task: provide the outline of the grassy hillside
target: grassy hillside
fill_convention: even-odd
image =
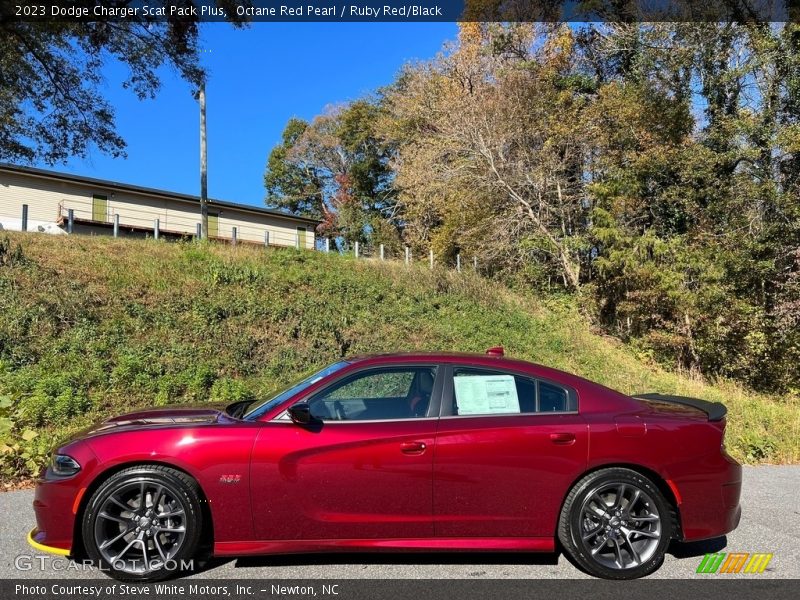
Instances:
[[[6,234],[0,236],[0,444],[2,476],[5,480],[31,474],[56,439],[103,416],[141,406],[260,397],[304,372],[349,354],[410,349],[477,351],[502,343],[510,355],[571,371],[625,392],[662,391],[722,401],[729,407],[728,445],[735,457],[748,462],[797,462],[800,458],[800,412],[797,398],[761,396],[728,381],[709,383],[666,372],[642,361],[618,341],[595,335],[574,307],[562,301],[522,297],[477,277],[398,264],[361,261],[321,253],[82,237]]]

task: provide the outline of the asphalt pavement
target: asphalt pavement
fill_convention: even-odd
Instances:
[[[359,554],[298,555],[218,560],[212,560],[196,577],[216,579],[247,578],[284,579],[425,578],[475,578],[554,579],[587,577],[560,554],[414,553]],[[673,543],[663,565],[652,577],[673,578],[709,577],[695,572],[704,554],[708,552],[768,552],[774,555],[767,570],[756,577],[783,578],[800,578],[800,466],[745,467],[742,497],[743,516],[739,527],[724,538],[691,544]],[[0,493],[0,579],[68,578],[88,579],[103,576],[91,568],[66,568],[66,561],[36,552],[26,544],[26,535],[35,523],[32,507],[33,490]],[[755,577],[748,574],[714,576],[717,577]]]

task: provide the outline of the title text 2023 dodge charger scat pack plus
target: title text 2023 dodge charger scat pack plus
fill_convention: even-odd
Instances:
[[[93,561],[117,579],[154,580],[176,573],[174,565],[207,555],[224,556],[310,552],[393,550],[565,551],[589,574],[618,580],[644,576],[659,568],[670,540],[698,540],[720,536],[736,528],[740,517],[741,467],[724,452],[725,407],[700,400],[652,394],[630,397],[562,371],[503,357],[502,348],[492,348],[484,355],[418,353],[358,357],[334,363],[263,402],[233,404],[222,411],[209,407],[147,410],[110,419],[59,448],[39,481],[34,502],[37,522],[28,539],[36,548]]]

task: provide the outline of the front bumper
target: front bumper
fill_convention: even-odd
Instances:
[[[40,480],[36,486],[33,504],[36,520],[36,526],[29,536],[30,540],[35,543],[44,546],[43,550],[49,552],[48,548],[54,548],[69,552],[72,546],[75,532],[77,506],[85,488],[77,480]]]
[[[63,548],[47,545],[36,540],[44,540],[47,536],[37,528],[33,528],[27,535],[27,541],[30,546],[36,550],[43,552],[61,556],[70,556],[71,548]]]
[[[91,481],[91,475],[97,464],[96,458],[85,444],[76,443],[59,450],[59,453],[66,454],[74,458],[81,466],[81,470],[74,476],[62,477],[53,476],[48,469],[44,471],[37,482],[34,495],[33,506],[36,518],[36,527],[28,536],[29,543],[36,549],[68,556],[71,551],[75,537],[81,501]]]

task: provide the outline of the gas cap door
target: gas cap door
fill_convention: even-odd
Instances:
[[[615,418],[616,430],[621,436],[633,438],[638,437],[643,437],[647,431],[646,423],[637,416],[620,416]]]

